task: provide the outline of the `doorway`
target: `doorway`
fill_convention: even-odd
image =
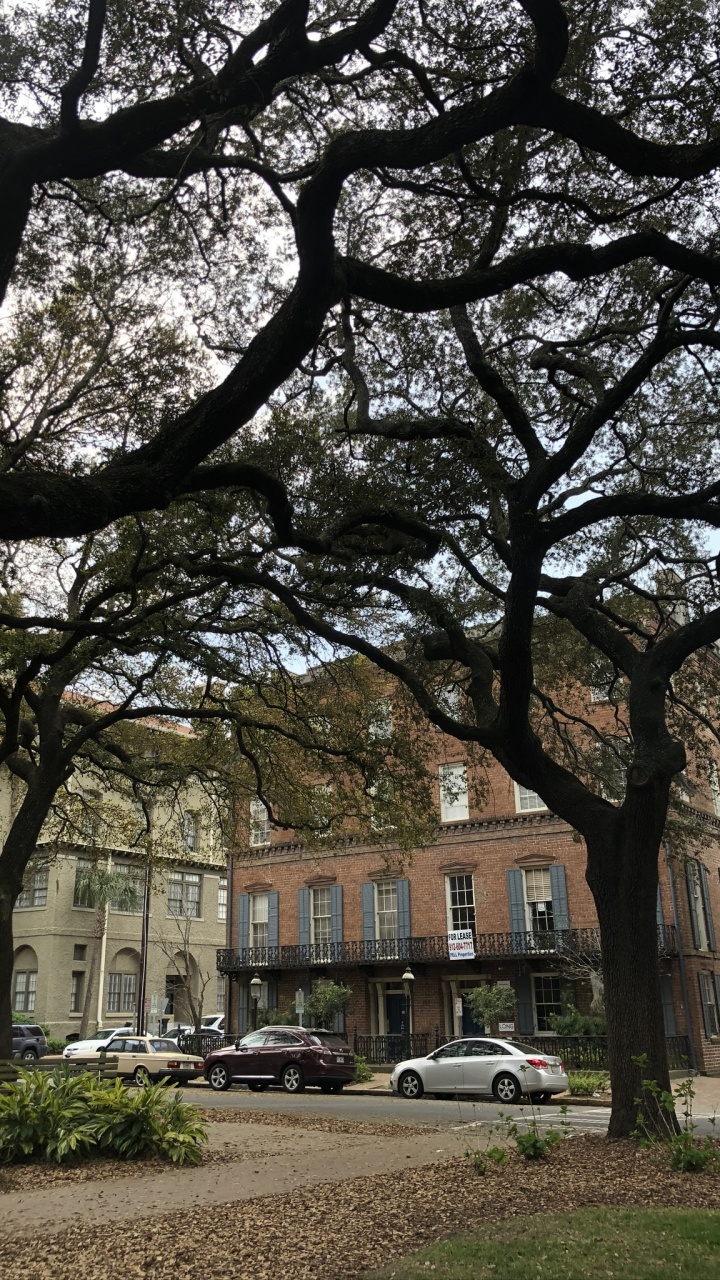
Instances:
[[[385,997],[386,1022],[388,1035],[405,1035],[409,1033],[408,1020],[408,1012],[409,998],[404,994],[388,993]]]

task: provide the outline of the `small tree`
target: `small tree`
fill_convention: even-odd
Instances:
[[[305,1003],[305,1013],[309,1020],[313,1021],[319,1027],[330,1028],[338,1014],[345,1011],[352,995],[352,989],[346,986],[332,982],[321,982],[313,990]]]
[[[195,1031],[199,1034],[202,1030],[202,1021],[206,992],[216,975],[215,969],[203,971],[193,957],[191,947],[192,917],[184,913],[172,914],[172,925],[169,921],[169,931],[156,934],[153,941],[172,966],[177,977],[181,980],[186,1008]]]
[[[512,987],[507,987],[496,984],[485,984],[463,993],[476,1021],[482,1022],[486,1029],[490,1028],[491,1034],[498,1034],[497,1029],[498,1023],[514,1015],[516,1003],[516,996]]]

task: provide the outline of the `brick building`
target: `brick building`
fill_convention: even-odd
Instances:
[[[261,1002],[274,1009],[293,1006],[297,988],[307,993],[315,982],[330,978],[353,988],[344,1030],[361,1038],[360,1045],[375,1061],[396,1056],[404,1042],[381,1039],[413,1034],[412,1051],[430,1050],[439,1038],[471,1032],[476,1028],[462,992],[489,980],[511,984],[516,994],[514,1033],[524,1036],[549,1033],[549,1015],[560,1012],[568,996],[582,1012],[590,1008],[591,982],[570,971],[598,954],[597,917],[585,879],[585,846],[566,824],[549,812],[536,794],[514,784],[496,763],[482,764],[489,780],[481,809],[473,809],[473,774],[458,742],[437,765],[438,826],[435,842],[407,857],[386,843],[371,844],[352,834],[322,852],[281,838],[270,829],[259,801],[251,805],[249,845],[233,858],[230,881],[232,948],[217,953],[219,970],[230,977],[230,1026],[242,1032],[250,1023],[249,981],[256,972],[263,981]],[[695,817],[707,831],[700,858],[661,857],[657,926],[666,1035],[688,1038],[681,1048],[702,1072],[720,1072],[720,960],[715,920],[720,931],[720,800],[710,786],[692,789]],[[471,930],[473,957],[449,959],[448,933]]]

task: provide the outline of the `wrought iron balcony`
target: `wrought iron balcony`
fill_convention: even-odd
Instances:
[[[427,937],[412,937],[401,939],[367,940],[260,948],[220,949],[217,953],[217,967],[220,973],[230,974],[257,969],[285,970],[324,967],[345,967],[374,964],[448,961],[447,936],[439,935]],[[534,933],[530,932],[478,933],[475,937],[475,958],[529,957],[547,955],[564,956],[595,956],[599,954],[599,930],[591,928]],[[674,929],[669,926],[658,927],[658,947],[661,955],[670,955],[676,952]]]

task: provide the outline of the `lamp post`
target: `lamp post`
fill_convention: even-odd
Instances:
[[[404,984],[405,1004],[405,1057],[411,1057],[410,1038],[411,991],[411,985],[416,978],[408,964],[402,976],[402,980]]]
[[[262,981],[256,972],[249,984],[251,997],[253,1002],[253,1030],[257,1030],[258,1008],[258,1004],[262,987]]]

